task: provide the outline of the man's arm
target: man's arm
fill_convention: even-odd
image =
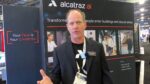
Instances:
[[[103,46],[101,44],[100,48],[101,46],[101,59],[102,69],[102,73],[103,77],[102,75],[103,80],[102,78],[103,82],[102,84],[113,84],[112,78],[111,78],[108,66],[107,62],[106,62],[104,50]]]
[[[42,80],[37,81],[37,84],[60,84],[61,78],[60,74],[61,74],[59,61],[58,58],[57,53],[56,55],[56,51],[55,49],[54,53],[53,57],[54,55],[54,61],[52,69],[50,75],[50,77],[48,77],[45,73],[43,69],[40,70],[40,73],[42,77]]]
[[[55,49],[53,55],[54,59],[53,66],[51,71],[50,76],[54,84],[60,84],[61,80],[61,75],[60,64],[59,59],[57,53],[57,49]]]

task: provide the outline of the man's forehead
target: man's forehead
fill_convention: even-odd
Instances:
[[[83,22],[83,20],[81,19],[68,19],[67,22]]]
[[[78,16],[70,15],[72,16],[68,16],[67,21],[83,21],[83,20],[82,16]]]

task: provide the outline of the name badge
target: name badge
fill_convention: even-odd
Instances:
[[[75,75],[75,79],[73,83],[74,84],[87,84],[87,80],[86,82],[87,76],[81,73],[77,72],[76,77]]]
[[[88,56],[96,56],[96,52],[92,51],[90,51],[86,52],[90,55]]]

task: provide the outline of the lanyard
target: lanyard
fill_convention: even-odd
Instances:
[[[78,54],[76,54],[76,58],[79,58],[80,55],[83,60],[82,63],[82,67],[81,68],[86,75],[87,73],[87,72],[84,68],[86,62],[86,58],[85,54],[86,50],[86,42],[84,38],[83,50],[77,50],[78,52]],[[78,72],[80,72],[80,68],[78,63],[76,62],[78,70]]]

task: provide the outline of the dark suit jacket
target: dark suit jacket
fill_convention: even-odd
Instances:
[[[75,54],[73,52],[72,44],[70,40],[55,49],[54,54],[54,63],[52,71],[50,76],[54,84],[73,84],[74,79],[77,71],[77,67],[75,59]],[[112,84],[112,79],[111,81],[109,70],[107,64],[105,60],[105,57],[102,45],[94,41],[87,39],[86,40],[86,51],[87,53],[93,51],[91,52],[96,52],[96,56],[89,56],[91,55],[87,54],[86,62],[87,72],[87,84]]]

